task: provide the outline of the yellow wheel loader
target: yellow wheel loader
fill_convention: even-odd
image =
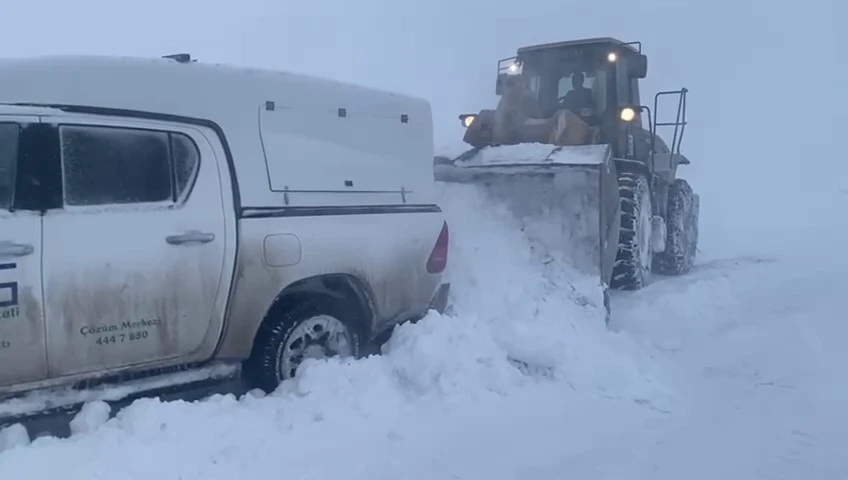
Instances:
[[[504,202],[519,217],[559,214],[557,229],[546,237],[550,247],[566,252],[577,269],[600,276],[606,299],[607,288],[634,290],[647,286],[651,272],[673,275],[689,272],[695,260],[698,240],[699,198],[686,180],[677,177],[677,166],[690,163],[679,151],[686,123],[687,89],[656,92],[652,109],[641,103],[639,81],[647,76],[647,61],[639,42],[626,43],[612,38],[593,38],[518,48],[515,56],[499,61],[495,91],[499,98],[496,108],[458,116],[465,129],[464,142],[472,147],[456,158],[438,157],[433,161],[436,181],[474,183],[484,188],[494,201]],[[672,121],[658,122],[656,114],[661,99],[676,102],[676,113]],[[672,131],[670,146],[657,135],[657,127],[670,127]]]

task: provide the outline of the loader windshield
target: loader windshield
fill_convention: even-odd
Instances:
[[[546,116],[552,116],[558,109],[567,109],[586,119],[599,118],[607,111],[607,90],[610,83],[609,65],[592,57],[588,59],[580,57],[553,55],[548,51],[543,54],[529,55],[523,59],[524,65],[522,74],[536,97],[540,107]]]

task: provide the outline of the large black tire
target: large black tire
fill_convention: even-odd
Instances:
[[[668,218],[666,224],[667,234],[665,251],[655,257],[654,269],[659,273],[667,275],[679,275],[687,273],[691,270],[695,262],[698,245],[698,234],[699,198],[685,179],[676,179],[669,188],[668,205]]]
[[[619,242],[617,255],[612,272],[611,287],[620,290],[638,290],[647,285],[649,281],[653,259],[653,251],[651,247],[651,220],[653,215],[649,182],[644,174],[624,172],[619,175],[618,182],[621,209]]]
[[[330,324],[343,327],[346,340],[350,347],[349,356],[359,357],[362,346],[362,329],[352,320],[344,303],[327,296],[305,298],[290,305],[281,312],[275,313],[264,322],[257,333],[251,356],[244,362],[244,374],[251,387],[259,388],[268,393],[273,392],[282,381],[292,378],[296,375],[297,369],[286,368],[282,359],[304,343],[298,343],[298,338],[293,338],[293,334],[306,339],[300,334],[304,332],[308,335],[308,344],[313,345],[312,350],[320,351],[325,358],[336,356],[339,352],[333,350],[326,341],[327,328],[319,326]],[[305,328],[314,323],[313,328]]]

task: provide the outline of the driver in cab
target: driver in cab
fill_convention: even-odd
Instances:
[[[581,72],[577,72],[571,75],[572,89],[564,97],[562,103],[563,106],[574,113],[584,118],[591,116],[594,110],[594,102],[592,96],[592,90],[584,86],[585,77]]]

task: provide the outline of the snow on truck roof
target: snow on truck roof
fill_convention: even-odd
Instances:
[[[418,189],[424,194],[427,180],[432,181],[432,117],[430,104],[426,99],[299,73],[159,58],[61,55],[0,60],[0,104],[36,105],[42,107],[81,107],[115,112],[130,111],[213,122],[225,133],[238,176],[258,181],[272,189],[241,189],[242,206],[256,206],[274,203],[283,190],[313,191],[336,187],[316,173],[300,173],[306,168],[333,170],[330,157],[346,156],[349,164],[363,162],[382,171],[380,175],[359,174],[356,190],[378,192]],[[277,136],[267,145],[269,133]],[[336,120],[342,117],[350,121],[342,124]],[[384,178],[381,184],[376,184],[378,176]]]
[[[616,45],[630,50],[634,53],[640,53],[637,49],[632,46],[632,43],[624,42],[615,38],[609,37],[598,37],[594,38],[590,38],[562,41],[526,46],[519,48],[516,53],[520,54],[535,51],[567,47],[589,45],[599,45],[603,44]]]
[[[340,99],[363,95],[374,101],[379,99],[386,104],[404,105],[412,111],[408,113],[429,114],[429,102],[425,99],[310,75],[286,71],[196,62],[180,62],[174,59],[84,55],[56,55],[0,60],[0,103],[21,103],[74,105],[147,111],[214,120],[216,110],[220,111],[221,102],[240,103],[254,107],[260,102],[296,96],[336,94]]]

